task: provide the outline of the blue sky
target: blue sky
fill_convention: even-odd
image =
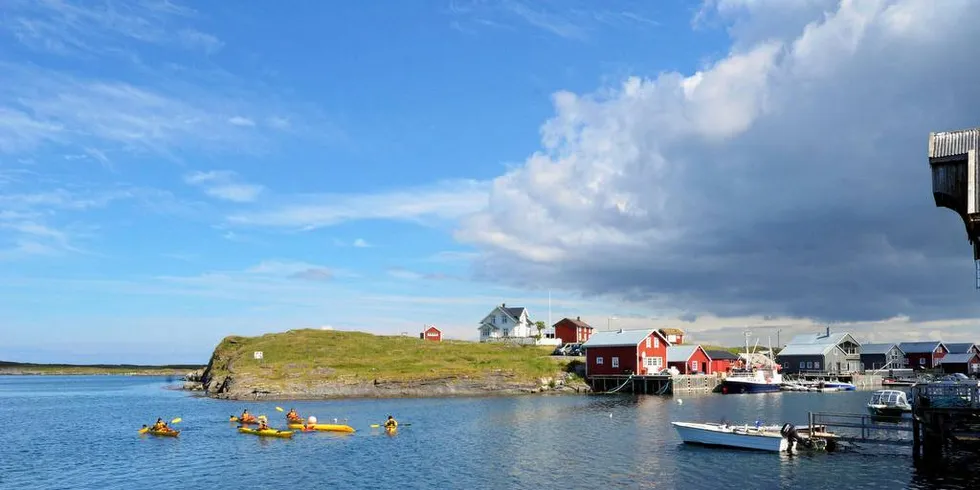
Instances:
[[[454,338],[475,338],[477,321],[498,302],[527,305],[537,319],[546,319],[549,289],[555,317],[581,315],[598,324],[613,314],[622,325],[683,324],[709,341],[735,341],[746,324],[801,332],[823,321],[841,322],[871,338],[887,324],[895,337],[980,335],[976,308],[940,311],[930,301],[931,281],[960,277],[968,285],[973,271],[955,219],[932,208],[923,169],[924,131],[977,124],[969,103],[950,113],[941,102],[924,114],[918,101],[934,54],[975,37],[976,27],[943,36],[915,31],[903,20],[919,14],[952,28],[976,5],[954,2],[947,12],[898,1],[855,6],[822,0],[789,5],[744,0],[655,2],[459,1],[359,3],[296,2],[289,5],[221,2],[12,0],[0,21],[0,325],[4,332],[0,360],[89,362],[201,362],[221,337],[320,326],[385,333],[416,332],[426,323],[440,325]],[[880,205],[912,206],[923,216],[902,233],[831,226],[839,235],[812,250],[786,238],[785,218],[769,212],[773,199],[788,209],[797,197],[785,184],[814,177],[800,227],[856,216],[842,204],[870,198],[837,186],[848,163],[871,150],[846,135],[856,127],[911,143],[894,151],[918,152],[893,171],[894,191]],[[844,267],[819,281],[806,271],[743,269],[755,259],[727,255],[770,232],[781,245],[765,263],[840,264],[841,253],[872,268]],[[873,90],[874,70],[898,70],[879,53],[888,43],[922,50],[887,90]],[[896,280],[880,272],[901,269],[919,274],[938,263],[944,272],[908,290],[880,292]],[[975,80],[969,72],[946,82],[949,95],[974,96]],[[717,243],[691,242],[695,221],[714,221]],[[778,146],[812,149],[789,165],[777,152]],[[739,205],[720,220],[721,206],[704,204],[720,197]],[[971,292],[959,288],[950,297],[961,305]],[[809,164],[808,158],[842,162],[835,167]],[[876,167],[851,179],[863,186]],[[896,256],[882,260],[882,239]],[[894,122],[918,113],[918,124]],[[884,285],[861,283],[869,276],[880,277]],[[824,289],[792,290],[783,283]],[[842,154],[811,151],[827,146]]]

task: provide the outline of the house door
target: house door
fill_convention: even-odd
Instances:
[[[702,362],[702,371],[700,371],[704,374],[708,374],[709,372],[708,366],[708,362]]]

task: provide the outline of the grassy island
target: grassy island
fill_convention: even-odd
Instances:
[[[357,396],[435,396],[546,391],[571,385],[578,389],[584,386],[576,376],[570,374],[567,359],[549,357],[552,348],[457,341],[432,342],[406,336],[380,336],[359,332],[320,330],[292,330],[287,332],[253,337],[228,336],[217,346],[202,380],[209,395],[227,398],[323,398]],[[255,359],[257,350],[263,353],[262,359]]]

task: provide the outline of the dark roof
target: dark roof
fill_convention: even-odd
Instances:
[[[663,328],[659,329],[660,332],[665,335],[684,335],[684,331],[678,328],[668,327],[667,328]]]
[[[738,360],[739,357],[726,350],[705,350],[706,354],[713,360]]]
[[[524,307],[503,307],[502,309],[506,311],[508,315],[509,315],[516,319],[520,319],[522,312],[526,311]]]
[[[975,344],[971,343],[947,343],[943,345],[945,345],[949,351],[950,354],[963,354],[968,353]]]
[[[590,325],[583,321],[577,318],[575,319],[568,318],[566,317],[561,320],[554,325],[556,325],[564,321],[568,321],[576,325],[577,326],[585,328],[594,329]]]
[[[948,354],[942,358],[939,362],[941,364],[963,364],[970,363],[978,355],[974,353],[965,353],[963,354]]]
[[[898,345],[900,349],[907,354],[921,354],[934,352],[933,351],[942,343],[938,341],[926,341],[922,342],[904,342]]]
[[[893,348],[897,346],[897,344],[891,343],[870,343],[868,344],[864,344],[861,346],[862,350],[862,355],[867,354],[886,354]]]

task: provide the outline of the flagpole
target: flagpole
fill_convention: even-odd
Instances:
[[[553,325],[552,322],[551,297],[551,292],[549,289],[548,296],[548,326],[549,328]]]

